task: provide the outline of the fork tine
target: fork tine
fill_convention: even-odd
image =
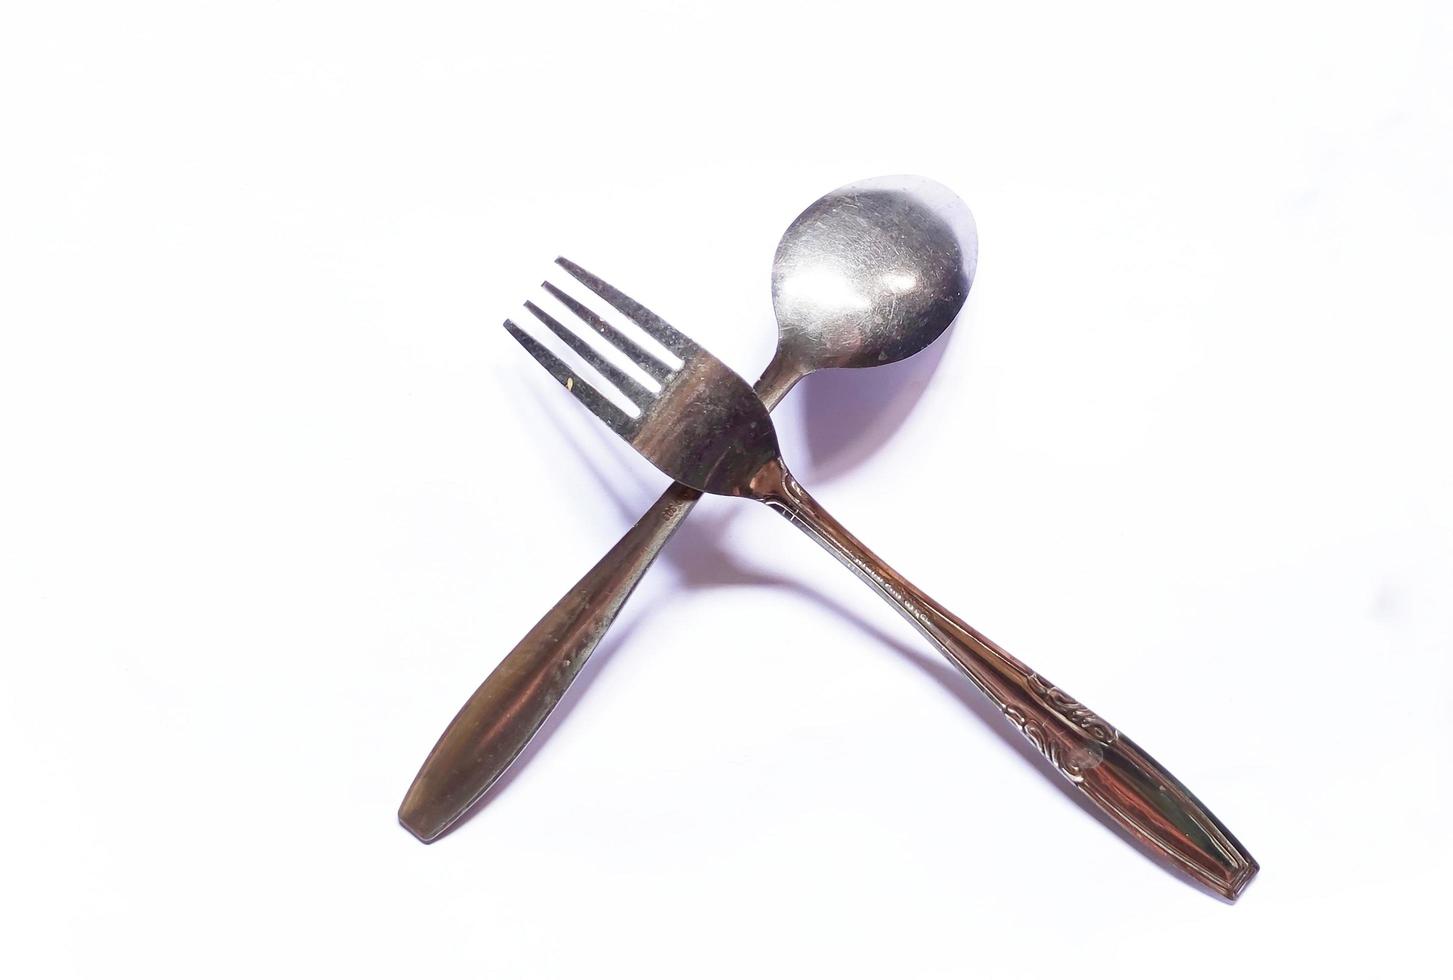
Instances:
[[[548,282],[543,282],[542,287],[615,347],[621,351],[656,380],[663,384],[673,372],[655,356],[627,337],[577,300]]]
[[[623,371],[608,361],[598,352],[571,330],[532,302],[526,301],[524,305],[530,312],[586,362],[625,395],[627,399],[642,409],[654,399],[654,395]]]
[[[504,327],[547,371],[596,416],[618,434],[630,441],[636,429],[637,422],[585,381],[576,376],[555,354],[509,320],[504,320]]]
[[[694,343],[657,315],[604,281],[562,256],[556,258],[556,262],[572,276],[636,324],[674,354],[684,360],[690,358],[698,349]]]

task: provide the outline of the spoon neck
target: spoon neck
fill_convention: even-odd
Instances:
[[[770,412],[785,396],[808,372],[796,363],[780,346],[754,386],[757,394]]]

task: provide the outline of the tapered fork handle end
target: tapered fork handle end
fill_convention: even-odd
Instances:
[[[539,621],[470,697],[438,740],[408,790],[399,810],[399,822],[422,842],[433,842],[465,814],[498,780],[541,728],[669,537],[679,527],[701,494],[678,484],[669,488],[626,535]]]
[[[438,819],[438,814],[431,814],[428,807],[423,804],[419,793],[415,793],[412,788],[406,796],[398,812],[399,823],[423,844],[430,844],[439,838],[449,826],[449,822]]]

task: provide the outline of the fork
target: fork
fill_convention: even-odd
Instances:
[[[596,416],[672,479],[702,492],[755,499],[777,511],[823,546],[900,612],[971,680],[1049,761],[1051,766],[1152,852],[1233,902],[1260,868],[1224,826],[1177,779],[1109,723],[952,614],[877,557],[807,493],[784,465],[767,408],[745,380],[664,320],[596,276],[563,258],[555,260],[562,268],[681,362],[677,368],[620,332],[603,317],[547,282],[543,285],[607,346],[615,349],[652,380],[646,385],[611,362],[579,331],[528,302],[525,308],[636,410],[625,410],[511,320],[503,326],[549,373]]]

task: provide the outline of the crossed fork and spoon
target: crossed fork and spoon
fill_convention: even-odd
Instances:
[[[977,686],[1062,775],[1147,849],[1233,902],[1259,868],[1235,838],[1178,780],[1114,727],[949,612],[871,552],[800,486],[783,463],[769,412],[803,376],[826,367],[869,367],[904,359],[934,342],[957,316],[973,281],[978,243],[969,209],[946,188],[922,178],[894,177],[853,183],[819,199],[785,232],[774,263],[773,294],[780,344],[755,389],[712,355],[632,298],[564,258],[560,267],[668,352],[665,358],[629,338],[598,312],[547,282],[543,286],[580,324],[574,328],[528,301],[528,311],[636,410],[628,413],[511,320],[504,326],[547,371],[596,416],[676,482],[618,544],[527,634],[462,708],[425,762],[398,811],[401,824],[425,842],[435,840],[486,792],[538,731],[655,557],[703,492],[754,499],[776,510],[830,552],[894,607]],[[582,325],[651,379],[625,371],[583,338]]]

